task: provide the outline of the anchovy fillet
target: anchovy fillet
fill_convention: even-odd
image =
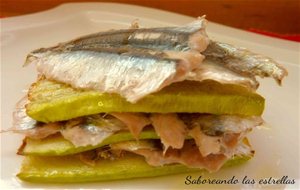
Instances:
[[[228,68],[238,73],[246,74],[247,75],[252,76],[269,77],[273,77],[277,82],[280,86],[282,80],[288,73],[286,69],[281,66],[272,59],[263,55],[257,54],[250,51],[244,48],[231,46],[233,45],[220,42],[211,41],[207,49],[202,53],[207,57],[214,59]]]
[[[104,47],[100,48],[84,48],[74,47],[63,51],[57,50],[38,53],[30,57],[31,62],[36,62],[38,71],[50,79],[69,84],[76,88],[89,89],[94,89],[103,92],[119,94],[131,102],[135,102],[146,95],[155,92],[168,85],[174,82],[183,81],[191,70],[197,68],[204,58],[201,54],[193,52],[180,52],[180,54],[174,54],[170,52],[159,52],[152,50],[142,50],[123,47],[119,48]]]
[[[209,43],[209,39],[206,34],[205,29],[207,21],[204,17],[200,17],[200,18],[186,25],[175,27],[147,28],[134,28],[101,32],[81,37],[71,41],[63,43],[61,43],[56,46],[49,48],[41,48],[34,51],[31,54],[39,53],[56,50],[64,50],[69,48],[87,46],[101,46],[105,45],[116,46],[130,46],[134,48],[142,48],[160,50],[176,51],[180,51],[195,50],[200,52],[204,51]]]

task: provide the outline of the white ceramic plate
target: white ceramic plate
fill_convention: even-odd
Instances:
[[[222,188],[239,189],[256,188],[287,189],[299,187],[299,181],[295,185],[289,186],[282,185],[278,186],[242,185],[185,185],[185,179],[188,174],[196,178],[202,174],[202,178],[229,179],[233,176],[240,180],[246,175],[250,178],[259,179],[272,177],[279,178],[286,175],[290,179],[299,180],[299,93],[299,43],[291,42],[263,36],[231,28],[217,24],[209,23],[208,28],[208,33],[211,38],[245,47],[276,59],[288,69],[289,75],[283,82],[283,87],[278,87],[272,79],[262,80],[259,91],[266,99],[266,109],[263,115],[268,124],[269,128],[258,129],[252,132],[250,139],[256,153],[255,157],[244,165],[226,169],[214,174],[202,173],[194,173],[152,178],[95,183],[58,185],[59,184],[30,184],[19,181],[15,176],[19,169],[22,157],[16,155],[16,151],[21,142],[21,136],[7,133],[1,135],[1,178],[0,189],[41,188],[89,188],[112,189],[177,189]],[[95,3],[87,3],[85,4],[66,4],[45,12],[18,17],[1,19],[1,125],[2,129],[10,128],[12,121],[11,114],[15,104],[25,93],[30,84],[35,81],[37,74],[33,66],[21,68],[28,51],[41,47],[45,47],[86,34],[114,28],[128,28],[133,20],[138,18],[142,27],[173,25],[183,24],[193,20],[193,18],[163,11],[135,6],[117,4]],[[206,13],[199,11],[199,16]]]

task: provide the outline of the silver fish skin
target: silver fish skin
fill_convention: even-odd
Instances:
[[[239,133],[246,132],[252,129],[253,128],[260,126],[264,124],[264,120],[259,116],[252,116],[230,115],[219,115],[196,113],[179,113],[177,114],[179,118],[179,119],[183,121],[189,129],[191,129],[195,127],[199,127],[205,135],[212,136],[220,136],[224,134],[225,133]]]
[[[244,48],[232,46],[232,45],[220,42],[210,41],[210,43],[206,50],[202,53],[208,58],[214,59],[221,63],[226,67],[238,73],[246,74],[247,75],[252,76],[269,77],[273,77],[280,86],[283,78],[288,75],[287,70],[272,59],[266,56],[254,53]]]
[[[26,110],[25,106],[29,101],[27,95],[23,97],[22,97],[16,105],[15,109],[13,113],[13,127],[7,130],[8,131],[12,131],[18,133],[18,132],[20,133],[25,132],[36,127],[38,122],[31,118],[26,114]]]
[[[207,47],[209,43],[209,39],[205,31],[207,20],[203,17],[201,17],[186,25],[175,27],[147,28],[134,28],[117,30],[113,30],[92,34],[75,39],[65,43],[61,43],[56,46],[48,48],[41,48],[34,51],[29,54],[29,56],[37,53],[41,53],[49,51],[56,51],[85,46],[97,46],[97,45],[101,46],[105,45],[116,46],[129,46],[133,48],[142,48],[159,50],[178,51],[186,51],[191,50],[200,52],[204,51]],[[31,62],[27,62],[27,64]]]
[[[263,124],[264,123],[263,119],[259,116],[248,116],[226,115],[201,115],[197,118],[193,118],[191,122],[194,123],[191,125],[201,126],[202,131],[206,134],[212,136],[217,136],[224,133],[240,133],[248,131],[255,127],[257,127]]]
[[[125,125],[117,119],[111,118],[104,118],[103,116],[99,115],[92,115],[94,116],[89,116],[85,118],[87,122],[81,123],[72,123],[72,120],[70,120],[66,123],[64,128],[60,132],[63,137],[69,141],[76,147],[86,146],[91,145],[96,145],[102,142],[103,140],[117,132],[121,130],[127,129],[126,125]]]
[[[162,88],[174,82],[182,81],[186,79],[188,73],[198,67],[204,58],[201,54],[193,52],[165,52],[142,49],[143,50],[123,47],[119,48],[101,47],[103,48],[84,48],[74,47],[64,51],[57,50],[38,53],[30,57],[30,61],[36,63],[37,69],[40,73],[46,76],[46,78],[69,84],[75,88],[86,89],[93,89],[101,92],[116,93],[124,97],[130,102],[134,103],[143,97],[151,93],[158,91]]]
[[[26,114],[26,110],[25,106],[29,101],[26,95],[16,104],[16,107],[13,113],[13,126],[10,128],[6,130],[1,130],[0,133],[7,132],[11,132],[15,133],[22,134],[33,139],[41,139],[53,134],[58,133],[60,129],[60,127],[59,123],[49,123],[44,125],[43,123],[38,122],[35,120],[31,118]]]

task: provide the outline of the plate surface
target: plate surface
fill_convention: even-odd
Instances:
[[[71,189],[75,188],[120,189],[195,189],[203,188],[208,189],[220,188],[225,189],[246,189],[251,188],[284,189],[299,188],[299,115],[300,102],[299,98],[300,84],[299,80],[300,72],[300,44],[259,35],[231,28],[210,22],[207,29],[209,36],[213,39],[245,47],[273,58],[285,66],[289,70],[289,75],[283,82],[283,87],[278,87],[273,80],[269,79],[262,80],[258,92],[266,98],[266,109],[263,116],[268,126],[253,131],[250,136],[250,141],[256,151],[255,157],[244,165],[226,169],[214,174],[202,173],[194,173],[151,178],[98,183],[78,184],[30,184],[19,181],[15,176],[19,169],[22,157],[16,155],[16,151],[21,142],[21,136],[9,133],[1,133],[1,174],[0,189],[48,188]],[[34,66],[21,67],[28,52],[39,47],[45,47],[86,34],[111,29],[128,28],[134,19],[138,19],[141,27],[148,27],[184,24],[193,20],[193,18],[163,11],[135,6],[107,3],[85,3],[83,4],[66,4],[51,10],[35,14],[18,17],[6,18],[1,20],[1,128],[6,129],[11,126],[13,109],[17,101],[23,96],[31,83],[35,81],[37,74]],[[238,179],[240,183],[236,185],[185,185],[185,179],[188,174],[196,178],[202,174],[202,179],[229,179],[233,176]],[[284,176],[297,180],[295,185],[262,186],[258,184],[258,179],[269,178],[280,178]],[[240,184],[244,176],[255,179],[257,184]],[[206,13],[199,12],[199,16]]]

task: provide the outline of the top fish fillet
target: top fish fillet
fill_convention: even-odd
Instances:
[[[242,48],[237,48],[227,44],[218,42],[210,41],[206,34],[205,29],[207,21],[202,17],[186,25],[175,27],[149,28],[134,28],[119,30],[113,30],[89,35],[48,48],[42,48],[34,51],[29,54],[25,64],[36,63],[38,71],[47,78],[68,84],[75,88],[92,89],[102,92],[113,93],[119,94],[124,97],[130,102],[134,103],[148,94],[155,92],[172,83],[185,80],[193,80],[197,81],[208,80],[213,80],[223,83],[238,84],[255,91],[259,84],[254,77],[258,75],[262,77],[266,76],[272,77],[280,84],[283,77],[287,75],[287,71],[271,59],[261,55],[256,54]],[[199,53],[203,54],[209,59],[205,59],[206,63],[202,64],[204,56]]]
[[[36,63],[38,71],[47,78],[68,84],[75,88],[92,89],[102,92],[113,93],[117,93],[124,97],[129,101],[133,103],[137,101],[141,98],[151,93],[158,91],[162,88],[174,82],[185,80],[189,72],[197,68],[204,58],[200,53],[192,52],[180,52],[176,53],[142,49],[135,49],[128,47],[104,47],[75,47],[63,50],[48,51],[34,54],[29,57],[30,61]]]
[[[41,48],[34,51],[30,54],[40,53],[57,50],[64,50],[70,48],[88,46],[97,46],[97,45],[101,46],[105,45],[116,46],[128,46],[132,48],[142,48],[159,50],[178,51],[185,51],[192,50],[200,52],[204,51],[207,47],[209,43],[209,39],[206,34],[205,29],[207,21],[204,17],[201,17],[196,20],[186,25],[175,27],[146,28],[134,28],[117,30],[113,30],[87,35],[65,43],[61,43],[56,46],[48,48]]]

